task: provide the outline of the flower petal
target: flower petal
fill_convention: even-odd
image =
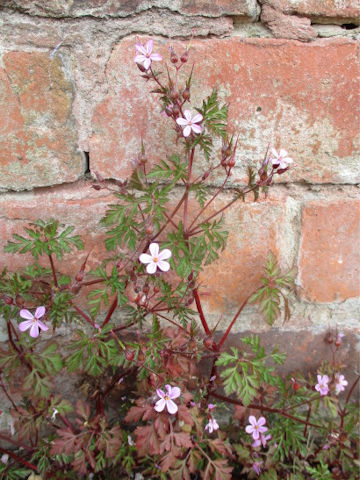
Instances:
[[[134,62],[142,64],[145,60],[146,58],[148,58],[143,55],[136,55],[134,59]]]
[[[28,321],[21,322],[18,326],[19,330],[22,332],[26,331],[28,329],[32,326],[33,322],[32,320],[26,320]]]
[[[147,71],[150,68],[151,64],[151,59],[149,58],[145,58],[145,60],[143,62],[144,67]]]
[[[189,110],[185,110],[184,113],[184,117],[189,121],[193,120],[192,119],[191,111]]]
[[[192,119],[192,123],[198,123],[202,121],[203,120],[203,116],[202,115],[198,113],[198,114],[195,115]]]
[[[154,243],[156,242],[149,244],[149,250],[153,258],[154,257],[159,257],[159,247],[158,243]]]
[[[31,312],[26,309],[23,309],[19,311],[20,317],[21,317],[28,320],[32,320],[34,319],[34,315]]]
[[[42,321],[38,320],[37,323],[41,330],[45,331],[49,330],[49,327],[45,325]]]
[[[257,422],[256,417],[251,415],[248,420],[251,425],[253,426],[257,425]]]
[[[156,392],[159,397],[160,398],[164,398],[165,394],[165,392],[161,389],[156,389]]]
[[[157,270],[157,264],[154,262],[152,262],[148,264],[146,268],[147,273],[152,274],[154,274]]]
[[[162,397],[161,399],[157,401],[154,408],[157,412],[162,412],[165,408],[166,402]]]
[[[193,131],[197,134],[201,134],[202,132],[202,128],[201,126],[196,124],[192,124],[191,127]]]
[[[261,426],[265,424],[266,423],[266,419],[264,417],[260,417],[257,422],[258,426]]]
[[[276,149],[272,148],[271,151],[271,152],[274,157],[278,157],[279,155]]]
[[[288,152],[286,150],[282,149],[280,149],[279,155],[284,158],[288,155]]]
[[[165,272],[169,271],[170,267],[170,265],[168,262],[164,261],[161,261],[161,260],[157,262],[157,266],[160,270]]]
[[[188,137],[190,135],[191,131],[191,127],[188,125],[183,129],[183,133],[184,137]]]
[[[246,433],[251,434],[253,433],[254,429],[255,428],[251,425],[247,425],[245,429]]]
[[[153,49],[153,40],[151,39],[147,41],[145,46],[146,52],[150,55]]]
[[[139,261],[142,263],[146,264],[152,262],[153,262],[153,257],[147,254],[144,254],[144,253],[139,256]]]
[[[135,45],[136,50],[141,53],[145,56],[146,54],[147,53],[145,48],[143,44],[139,43]]]
[[[159,53],[153,53],[152,55],[151,53],[150,59],[153,61],[162,61],[163,58],[162,57]]]
[[[260,434],[259,431],[254,429],[254,431],[252,433],[253,439],[255,440],[259,439]]]
[[[172,256],[172,252],[168,249],[165,249],[161,251],[158,256],[159,260],[164,260],[168,259]]]
[[[169,393],[170,399],[174,399],[179,397],[181,394],[181,389],[178,387],[173,387]]]
[[[37,338],[39,335],[39,329],[37,321],[36,323],[35,321],[31,327],[30,332],[30,336],[34,338]]]
[[[46,310],[44,306],[39,306],[41,307],[37,307],[37,308],[34,315],[36,319],[38,319],[42,317],[43,316],[44,316]]]
[[[184,126],[184,125],[188,125],[188,121],[185,119],[181,117],[180,117],[176,119],[176,123],[179,125]]]
[[[166,405],[167,409],[170,414],[174,414],[178,411],[178,407],[172,400],[168,400],[167,402],[166,400]]]

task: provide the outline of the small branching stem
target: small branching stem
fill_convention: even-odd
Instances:
[[[110,307],[105,319],[104,320],[102,327],[104,327],[110,320],[112,316],[112,315],[116,308],[118,304],[118,296],[117,293]]]
[[[50,262],[53,278],[55,287],[58,288],[58,282],[56,273],[53,259],[51,254],[48,254],[48,257]]]
[[[20,457],[11,451],[5,449],[1,447],[0,448],[0,452],[6,454],[15,460],[28,468],[29,468],[37,473],[38,473],[38,470],[36,466],[35,465]]]
[[[217,348],[216,348],[218,351],[226,340],[231,331],[231,330],[237,319],[241,313],[243,309],[246,305],[250,297],[251,296],[248,296],[241,305],[227,329],[223,336],[217,345]]]

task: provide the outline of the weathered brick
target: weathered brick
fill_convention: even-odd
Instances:
[[[349,298],[360,296],[360,201],[356,199],[348,199],[341,198],[328,201],[310,201],[304,206],[302,214],[302,238],[299,263],[299,275],[301,286],[299,293],[303,299],[315,302],[327,302],[342,301]]]
[[[234,38],[222,40],[193,41],[189,66],[195,61],[193,89],[194,106],[200,106],[201,100],[217,85],[222,99],[230,103],[230,131],[240,133],[237,163],[232,180],[237,183],[245,178],[247,160],[257,165],[262,158],[268,143],[287,149],[296,162],[293,169],[281,177],[282,181],[304,181],[312,183],[358,183],[360,179],[360,166],[358,160],[360,148],[360,138],[358,126],[360,121],[360,76],[356,42],[349,40],[321,40],[308,44],[291,41],[271,39],[244,40]],[[105,100],[99,104],[93,119],[93,135],[90,141],[92,167],[107,177],[125,178],[131,171],[130,160],[138,151],[143,138],[150,158],[161,158],[176,150],[175,137],[170,121],[160,115],[160,108],[154,95],[149,93],[152,87],[141,79],[133,60],[135,39],[125,39],[114,49],[108,64],[107,74],[111,89]],[[157,40],[154,47],[167,59],[169,42]],[[172,43],[180,53],[186,44]]]
[[[75,125],[71,112],[74,91],[71,83],[66,77],[59,57],[51,59],[46,53],[15,52],[4,53],[3,60],[4,69],[0,69],[0,188],[18,190],[73,181],[83,175],[84,161],[77,148]]]
[[[263,5],[269,5],[278,10],[290,15],[297,14],[312,17],[314,23],[318,17],[318,19],[331,19],[333,22],[337,20],[338,23],[344,23],[347,21],[355,21],[360,24],[360,0],[259,0],[259,3]]]
[[[240,201],[235,203],[225,213],[225,229],[230,232],[225,250],[220,255],[218,260],[206,267],[200,277],[200,294],[206,310],[212,317],[224,315],[224,319],[241,305],[247,296],[254,292],[260,285],[260,280],[266,259],[271,250],[282,261],[281,249],[286,219],[286,198],[278,193],[267,199],[263,198],[257,202],[253,202],[250,198],[245,203]],[[207,215],[217,211],[229,202],[234,197],[224,194],[214,201],[208,211]]]
[[[85,250],[81,252],[74,250],[75,255],[67,255],[62,262],[54,261],[62,274],[72,274],[76,273],[87,254],[91,251],[88,261],[88,267],[98,266],[99,258],[105,256],[105,248],[103,244],[104,230],[99,224],[107,205],[113,200],[112,196],[91,189],[91,182],[76,183],[76,187],[69,186],[59,187],[55,190],[49,189],[42,189],[31,192],[22,193],[15,196],[11,194],[4,194],[0,196],[0,209],[2,217],[0,224],[0,265],[7,266],[12,272],[33,262],[30,253],[25,255],[4,253],[4,247],[14,233],[24,235],[23,228],[27,226],[29,222],[33,222],[39,219],[46,220],[55,219],[64,224],[75,226],[74,234],[82,235],[85,245]],[[47,259],[43,259],[42,265],[47,265]]]
[[[3,0],[3,5],[10,8],[26,12],[32,15],[36,15],[52,17],[80,17],[88,15],[101,18],[106,17],[123,17],[153,8],[164,8],[171,11],[178,12],[188,15],[202,15],[209,16],[232,15],[242,15],[250,17],[255,17],[259,9],[256,0],[218,0],[209,3],[208,0],[110,0],[87,0],[85,3],[78,0],[48,0],[45,2],[35,2],[32,0]]]

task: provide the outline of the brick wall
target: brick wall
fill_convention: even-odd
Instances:
[[[222,99],[230,103],[230,121],[241,137],[232,185],[243,183],[247,162],[257,165],[269,143],[286,148],[295,162],[294,168],[280,178],[266,199],[237,205],[229,211],[227,219],[231,233],[226,251],[206,272],[203,282],[208,294],[204,299],[212,324],[223,314],[223,327],[248,292],[258,284],[259,274],[268,250],[273,249],[284,267],[297,266],[297,289],[291,320],[283,327],[279,321],[270,331],[253,308],[247,308],[237,327],[238,331],[263,331],[267,340],[297,354],[297,358],[316,366],[324,346],[323,340],[328,329],[337,326],[347,334],[345,344],[348,363],[353,363],[360,316],[360,161],[360,84],[359,66],[360,0],[131,0],[1,0],[0,8],[0,266],[20,267],[25,259],[4,254],[2,246],[29,221],[54,217],[65,223],[76,224],[78,233],[85,235],[87,250],[93,248],[89,265],[94,266],[101,252],[99,221],[110,199],[105,193],[92,190],[86,173],[88,152],[90,170],[96,170],[106,179],[124,179],[131,171],[130,160],[137,152],[142,137],[155,160],[174,149],[172,131],[164,133],[166,122],[139,75],[133,60],[135,39],[153,37],[159,52],[166,56],[169,46],[183,48],[187,39],[195,32],[191,55],[196,64],[194,95],[199,101],[217,84]],[[64,267],[68,272],[79,266],[70,262]],[[225,193],[217,200],[220,205],[230,193]]]

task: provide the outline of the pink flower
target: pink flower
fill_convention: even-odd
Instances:
[[[261,471],[261,464],[264,462],[260,461],[259,462],[255,462],[252,467],[254,471],[255,471],[257,475],[260,475]]]
[[[144,45],[139,43],[135,45],[136,51],[137,49],[138,54],[135,56],[134,61],[139,64],[143,64],[144,67],[147,71],[150,67],[152,61],[160,61],[162,60],[162,56],[160,54],[156,53],[152,53],[153,47],[153,40],[149,39],[151,40],[148,40],[145,46]]]
[[[201,126],[196,124],[201,122],[203,118],[202,114],[197,114],[192,118],[190,110],[185,110],[184,113],[185,118],[180,117],[176,119],[177,124],[183,127],[183,133],[184,137],[188,137],[192,131],[196,134],[201,134],[202,130]]]
[[[156,403],[154,409],[158,412],[162,412],[166,407],[169,414],[175,414],[178,410],[178,406],[172,400],[179,397],[181,393],[180,387],[172,387],[169,385],[165,385],[167,392],[165,393],[162,389],[157,389],[156,392],[160,399]]]
[[[335,390],[336,394],[338,394],[343,391],[345,390],[345,388],[348,384],[348,383],[345,379],[344,375],[336,374],[335,377]]]
[[[217,406],[215,404],[209,403],[208,405],[208,409],[211,410],[212,410]]]
[[[248,434],[252,434],[254,440],[258,440],[260,436],[260,434],[265,433],[268,429],[268,428],[264,426],[267,420],[263,417],[261,417],[257,420],[254,416],[249,416],[248,420],[250,424],[245,429]]]
[[[289,164],[293,163],[293,159],[287,156],[288,154],[286,150],[282,149],[280,149],[279,153],[274,149],[272,149],[271,152],[274,158],[272,160],[272,164],[275,169],[279,167],[279,170],[287,169],[289,165]]]
[[[319,391],[321,396],[324,396],[328,394],[329,390],[328,384],[329,380],[329,378],[327,375],[321,376],[322,375],[317,375],[317,378],[318,382],[315,386],[315,390]]]
[[[44,331],[48,331],[48,327],[42,322],[39,319],[44,316],[45,312],[45,306],[41,306],[36,309],[34,316],[29,310],[25,309],[20,310],[20,316],[27,320],[19,324],[19,329],[22,333],[30,328],[30,336],[34,338],[39,337],[39,328]]]
[[[207,431],[211,434],[214,431],[219,429],[219,426],[215,418],[210,418],[208,423],[205,427],[205,430],[209,430]]]
[[[259,447],[261,444],[265,449],[267,441],[271,439],[272,437],[270,434],[266,435],[260,434],[260,437],[256,440],[255,441],[252,445],[254,447]]]
[[[170,264],[163,260],[169,259],[173,253],[168,249],[164,249],[161,253],[159,250],[159,245],[156,243],[151,243],[149,247],[150,253],[151,255],[146,254],[142,254],[138,257],[141,263],[147,264],[146,271],[147,269],[147,273],[152,274],[156,272],[157,268],[163,271],[168,271],[170,268]]]

